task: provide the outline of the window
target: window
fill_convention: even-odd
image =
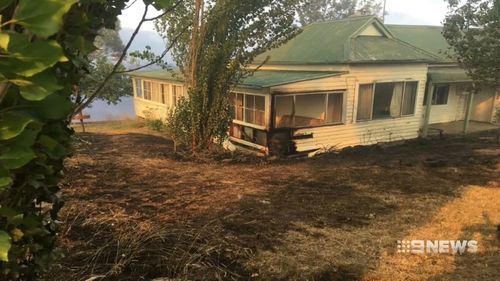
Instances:
[[[403,116],[409,115],[413,115],[415,111],[416,99],[416,95],[418,86],[418,82],[407,82],[405,86],[404,94],[403,98],[402,113]]]
[[[381,83],[360,85],[359,88],[358,100],[357,119],[359,121],[377,119],[401,117],[401,116],[412,115],[415,113],[415,106],[418,84],[418,82],[391,82],[389,83]]]
[[[320,93],[316,94],[301,94],[281,96],[276,96],[275,115],[275,127],[300,127],[319,126],[329,124],[335,124],[342,123],[343,115],[343,93]]]
[[[135,93],[137,97],[142,98],[142,80],[140,79],[135,79]]]
[[[261,130],[233,123],[230,130],[230,135],[233,137],[263,146],[267,146],[267,136],[266,132]]]
[[[328,105],[326,117],[327,117],[326,123],[333,124],[338,123],[342,123],[343,115],[343,94],[341,93],[336,93],[334,94],[329,94],[328,97]]]
[[[155,102],[160,103],[161,102],[160,87],[159,83],[155,82],[151,82],[151,100]]]
[[[162,103],[168,106],[170,103],[169,99],[170,95],[169,96],[170,90],[170,84],[161,84],[160,88],[161,102]]]
[[[448,103],[449,91],[450,86],[448,85],[438,85],[434,87],[434,88],[432,100],[432,105],[445,105]],[[424,105],[428,104],[427,103],[428,94],[426,91],[426,94],[424,98]]]
[[[293,119],[294,113],[294,96],[276,96],[275,103],[276,101],[275,110],[275,127],[293,127],[294,123]]]
[[[178,103],[179,99],[182,96],[183,88],[184,87],[175,85],[173,87],[172,98],[172,102],[174,106]]]
[[[149,100],[153,99],[152,98],[152,83],[147,81],[143,81],[143,89],[144,99]]]
[[[365,85],[360,85],[359,88],[358,103],[357,116],[357,120],[370,120],[372,115],[373,93],[373,84],[369,84]]]
[[[232,95],[235,112],[234,119],[237,120],[242,121],[246,123],[253,124],[260,126],[265,126],[265,97],[263,96],[239,93],[233,93]]]

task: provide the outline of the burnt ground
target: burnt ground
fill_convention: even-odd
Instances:
[[[499,190],[500,152],[499,132],[484,133],[466,138],[450,137],[440,140],[416,140],[392,147],[374,146],[305,159],[267,161],[249,156],[231,155],[194,159],[173,154],[170,140],[141,129],[90,129],[91,133],[80,134],[74,157],[67,161],[67,177],[62,186],[66,203],[61,215],[64,227],[60,235],[60,246],[67,255],[43,278],[47,280],[136,280],[148,280],[163,277],[173,280],[472,280],[500,280],[500,247],[496,228],[500,221],[500,194]],[[396,254],[396,241],[409,237],[431,240],[448,239],[477,239],[480,244],[479,253],[460,256],[440,255],[418,257]]]

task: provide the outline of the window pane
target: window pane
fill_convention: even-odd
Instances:
[[[255,107],[256,109],[261,111],[265,111],[265,97],[261,96],[255,96]]]
[[[144,98],[148,100],[151,100],[151,82],[149,82],[143,81],[143,90]]]
[[[245,118],[244,122],[253,124],[254,122],[255,124],[255,120],[254,117],[255,119],[254,109],[250,109],[246,108],[245,111]]]
[[[246,94],[245,97],[245,108],[252,109],[254,108],[255,104],[255,96]]]
[[[140,79],[135,79],[136,92],[136,96],[138,97],[142,97],[142,80]]]
[[[294,100],[294,96],[277,96],[276,98],[275,113],[275,126],[279,128],[280,127],[292,127],[293,125]]]
[[[448,103],[449,87],[449,85],[445,85],[447,86],[437,86],[435,89],[433,97],[433,104],[436,105],[444,105]]]
[[[334,94],[329,94],[328,101],[327,122],[328,123],[341,123],[342,121],[343,107],[343,94],[341,93],[338,93]]]
[[[151,96],[151,100],[160,103],[158,102],[162,102],[161,101],[159,93],[160,88],[159,90],[159,84],[155,82],[152,83]]]
[[[401,107],[403,92],[403,87],[404,83],[380,83],[375,85],[375,90],[373,108],[373,119],[391,117],[396,117],[400,116],[401,112]]]
[[[255,124],[261,126],[265,126],[265,111],[257,110],[255,112]]]
[[[417,92],[418,82],[407,82],[405,88],[403,103],[402,111],[402,115],[413,115],[415,112],[416,96]]]
[[[249,127],[241,127],[243,128],[242,133],[242,139],[249,142],[254,142],[254,129]]]
[[[179,95],[178,90],[178,86],[173,86],[172,89],[173,90],[172,95],[172,100],[173,106],[176,106],[177,105],[178,95]]]
[[[238,107],[243,107],[243,94],[237,94],[237,98],[236,105]]]
[[[372,111],[373,86],[373,84],[367,84],[365,85],[360,85],[359,88],[358,102],[357,115],[357,120],[367,120],[371,119]]]
[[[240,121],[244,121],[243,116],[243,112],[244,110],[243,105],[243,101],[244,97],[243,94],[237,94],[235,104],[236,102],[236,114],[235,119]]]
[[[312,94],[308,95],[296,95],[295,114],[295,127],[312,126],[316,126],[325,124],[326,118],[326,103],[326,94]]]

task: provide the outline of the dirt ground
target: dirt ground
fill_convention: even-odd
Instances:
[[[393,147],[376,146],[306,159],[268,161],[248,156],[230,155],[195,160],[172,153],[172,144],[168,139],[152,134],[140,124],[91,125],[87,134],[80,134],[74,157],[68,160],[63,190],[66,203],[62,213],[64,229],[60,235],[60,244],[66,255],[44,279],[52,280],[149,280],[162,277],[166,280],[500,280],[500,193],[500,132],[483,133],[466,139],[449,137],[441,140],[413,141]],[[478,240],[479,246],[478,254],[450,255],[445,254],[421,255],[397,253],[397,241],[409,239],[432,240]]]

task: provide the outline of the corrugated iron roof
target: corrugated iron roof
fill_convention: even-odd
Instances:
[[[269,57],[268,64],[330,64],[343,63],[386,62],[426,62],[435,61],[440,58],[431,53],[413,46],[394,37],[392,33],[374,16],[365,16],[361,17],[351,17],[341,20],[327,22],[315,23],[304,27],[303,31],[283,45],[259,55],[254,63],[261,63]],[[359,33],[370,25],[374,25],[384,36],[363,36]]]
[[[282,71],[260,70],[253,73],[254,74],[245,78],[238,84],[238,87],[259,89],[305,81],[341,75],[345,72],[323,71]],[[182,82],[183,80],[180,72],[171,70],[158,70],[154,71],[139,71],[130,73],[130,76],[154,79],[173,82]]]
[[[473,80],[469,77],[464,69],[456,68],[430,68],[428,73],[430,80],[434,83],[451,83],[470,82]]]

